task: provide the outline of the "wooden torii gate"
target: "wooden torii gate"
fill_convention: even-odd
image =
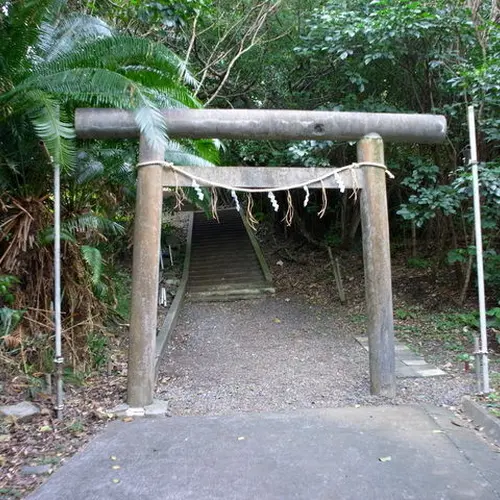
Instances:
[[[396,389],[391,270],[385,172],[382,168],[366,164],[384,164],[383,142],[432,143],[442,142],[446,136],[446,122],[444,116],[409,114],[274,110],[175,109],[162,111],[170,138],[262,139],[269,140],[326,140],[357,141],[358,162],[366,165],[352,173],[346,171],[338,173],[346,188],[361,188],[360,198],[369,349],[371,393],[393,398]],[[128,363],[128,403],[131,408],[143,408],[153,402],[155,375],[155,345],[157,321],[158,257],[160,242],[163,186],[191,186],[191,180],[154,164],[138,170],[134,236],[129,358]],[[132,112],[118,109],[77,109],[75,124],[77,137],[97,139],[140,138],[139,163],[164,161],[164,151],[152,147],[141,134]],[[183,166],[181,170],[221,183],[239,187],[271,188],[311,178],[311,169],[291,167],[215,167],[211,168]],[[325,188],[339,188],[334,177],[324,182]]]

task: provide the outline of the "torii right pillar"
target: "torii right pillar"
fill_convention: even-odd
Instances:
[[[369,358],[371,389],[371,394],[393,398],[396,392],[394,333],[389,230],[386,185],[386,173],[383,168],[367,165],[361,167],[363,180],[360,199],[366,301],[367,315],[367,331],[369,342]],[[384,147],[382,138],[377,134],[365,135],[358,143],[357,148],[358,163],[364,162],[384,165]]]

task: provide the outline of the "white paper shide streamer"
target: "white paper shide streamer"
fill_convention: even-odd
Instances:
[[[334,175],[334,178],[338,186],[341,193],[344,193],[346,188],[345,189],[345,185],[337,171],[335,171],[333,175]]]
[[[279,205],[273,192],[269,190],[268,194],[268,198],[269,198],[275,212],[278,212],[279,208]]]
[[[204,192],[203,194],[202,190],[198,184],[195,179],[192,179],[192,186],[195,190],[198,197],[200,201],[203,201],[204,197]]]
[[[233,198],[235,205],[237,211],[240,212],[241,210],[241,208],[239,200],[235,190],[233,190],[235,189],[231,190],[231,197]]]
[[[305,192],[305,196],[303,204],[304,208],[305,207],[307,206],[309,202],[310,194],[309,189],[307,185],[306,184],[303,188]]]

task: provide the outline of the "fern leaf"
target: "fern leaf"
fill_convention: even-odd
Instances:
[[[44,246],[53,243],[55,239],[54,227],[48,227],[38,233],[38,240],[40,245]],[[76,240],[73,234],[66,229],[61,227],[60,234],[60,241],[68,241],[76,244]]]
[[[82,257],[89,267],[91,274],[91,280],[93,285],[96,286],[100,281],[102,272],[103,262],[101,253],[98,248],[85,245],[80,246]]]
[[[68,232],[70,234],[74,235],[78,233],[92,233],[102,235],[108,234],[113,235],[119,235],[124,234],[125,230],[123,226],[118,223],[104,217],[90,213],[79,215],[74,217],[61,223],[61,228]]]

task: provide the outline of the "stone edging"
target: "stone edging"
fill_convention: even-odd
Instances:
[[[251,228],[245,214],[240,213],[241,218],[256,255],[265,279],[272,286],[272,274],[262,251],[253,230]],[[275,293],[274,288],[270,287],[270,293]]]
[[[191,255],[192,237],[192,233],[194,217],[194,212],[191,212],[189,220],[183,273],[173,301],[156,338],[155,371],[155,377],[157,376],[160,363],[171,333],[176,325],[179,314],[184,301],[185,294],[189,275],[189,268]]]
[[[498,444],[500,444],[500,419],[493,416],[483,407],[468,396],[464,396],[462,399],[462,408],[465,416],[472,420],[476,426],[480,427],[482,432],[492,439]]]

